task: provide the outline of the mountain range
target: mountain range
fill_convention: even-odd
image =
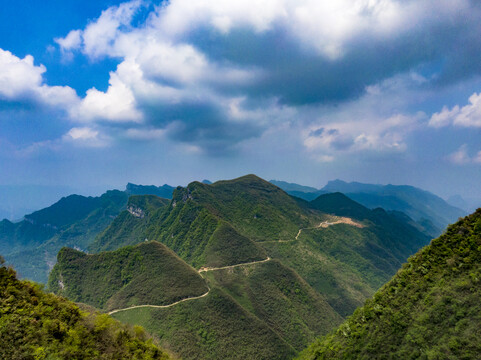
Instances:
[[[318,336],[326,334],[339,324],[391,277],[408,257],[429,242],[429,238],[418,229],[407,216],[393,215],[381,209],[370,210],[340,193],[322,195],[310,202],[289,195],[278,187],[253,175],[248,175],[237,179],[209,184],[197,182],[174,189],[171,201],[151,195],[135,195],[130,197],[115,219],[87,245],[89,255],[74,249],[63,248],[59,253],[48,283],[48,289],[78,302],[84,303],[110,313],[121,321],[145,327],[159,342],[162,347],[184,359],[283,359],[293,357]]]
[[[294,196],[310,201],[322,194],[337,192],[341,192],[353,200],[371,209],[380,207],[387,211],[391,211],[402,212],[412,218],[423,232],[432,237],[439,236],[448,225],[454,222],[459,218],[466,215],[467,211],[456,207],[450,204],[441,198],[427,191],[411,186],[401,185],[378,185],[355,182],[348,183],[340,180],[329,181],[326,186],[319,190],[313,188],[291,183],[287,183],[282,181],[271,180],[272,183],[283,189],[288,193]]]

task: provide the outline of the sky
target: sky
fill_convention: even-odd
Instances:
[[[126,183],[184,185],[194,180],[219,180],[254,173],[266,179],[285,180],[319,188],[332,179],[383,184],[410,184],[447,197],[458,193],[465,198],[481,198],[481,2],[472,0],[337,0],[196,0],[146,1],[81,0],[48,1],[20,0],[15,2],[2,0],[0,15],[0,186],[46,186],[91,191],[95,189],[123,188]]]

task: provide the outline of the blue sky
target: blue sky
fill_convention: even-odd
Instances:
[[[377,183],[411,184],[445,196],[481,197],[481,17],[481,5],[476,1],[347,0],[331,1],[305,0],[173,0],[169,2],[147,1],[26,1],[2,3],[0,20],[0,185],[27,185],[60,186],[83,190],[122,187],[128,182],[148,184],[186,184],[192,180],[233,178],[247,173],[319,187],[333,179]]]

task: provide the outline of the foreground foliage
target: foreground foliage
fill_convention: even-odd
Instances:
[[[481,323],[481,226],[481,209],[446,229],[446,233],[409,259],[396,276],[358,310],[334,333],[318,341],[302,354],[301,359],[476,359],[481,353],[481,345],[479,339]]]
[[[52,360],[61,359],[168,359],[168,355],[155,346],[140,327],[129,328],[119,323],[106,315],[97,315],[84,312],[71,302],[51,294],[44,293],[37,284],[25,281],[19,281],[14,270],[4,267],[2,262],[0,269],[0,358],[13,360],[46,359]]]

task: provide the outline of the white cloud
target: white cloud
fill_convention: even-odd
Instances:
[[[76,146],[85,147],[96,148],[108,146],[110,142],[110,138],[99,131],[90,127],[74,127],[65,134],[56,142],[61,143],[71,144]]]
[[[98,136],[98,131],[92,129],[87,127],[81,127],[83,128],[75,127],[77,128],[73,128],[64,136],[73,140],[89,140],[96,139]]]
[[[42,105],[58,107],[64,110],[78,102],[78,98],[76,92],[71,88],[67,86],[49,86],[43,83],[43,74],[47,71],[44,65],[35,66],[34,59],[31,55],[27,55],[25,58],[21,59],[12,54],[11,52],[0,49],[0,96],[8,100],[26,100],[35,101]]]
[[[471,156],[469,153],[467,144],[463,144],[455,151],[447,156],[447,160],[454,164],[458,165],[475,164],[481,164],[481,151],[478,151],[476,155]]]
[[[316,157],[319,153],[323,155],[350,154],[367,151],[382,152],[403,152],[407,150],[406,139],[415,131],[421,129],[426,119],[426,114],[419,112],[413,114],[397,112],[393,113],[393,108],[402,108],[406,106],[400,99],[407,101],[407,96],[410,92],[410,82],[417,81],[411,74],[406,74],[369,87],[364,95],[360,98],[345,104],[340,108],[336,107],[320,107],[318,113],[322,114],[308,124],[302,132],[304,147]]]
[[[448,160],[453,163],[456,164],[460,165],[469,163],[472,161],[467,151],[467,145],[463,144],[460,148],[448,156]]]
[[[433,114],[428,125],[435,127],[441,127],[451,125],[463,127],[481,127],[481,93],[473,93],[469,98],[469,103],[461,108],[457,105],[450,110],[445,106],[440,112]]]
[[[341,0],[334,2],[311,0],[261,0],[253,2],[242,0],[173,0],[163,3],[147,16],[145,22],[137,27],[131,27],[132,19],[145,3],[140,0],[134,0],[104,10],[99,18],[87,25],[84,30],[74,30],[63,39],[55,39],[65,52],[76,48],[93,59],[108,56],[124,59],[115,72],[111,72],[108,90],[104,93],[92,87],[78,106],[73,107],[69,114],[78,121],[147,122],[146,107],[160,109],[165,105],[200,104],[215,107],[225,115],[226,123],[239,120],[254,123],[266,114],[267,109],[275,109],[276,114],[270,118],[286,118],[293,113],[290,109],[271,105],[277,98],[267,98],[255,108],[240,111],[240,106],[233,106],[239,97],[248,99],[249,95],[226,94],[224,88],[231,87],[255,86],[256,82],[268,77],[270,69],[211,58],[197,47],[188,36],[200,28],[215,28],[221,37],[230,34],[233,30],[249,28],[258,34],[280,29],[298,40],[305,47],[331,60],[340,58],[353,38],[399,36],[422,21],[433,21],[442,15],[451,13],[454,8],[459,10],[466,6],[465,0],[454,5],[446,0],[437,1],[435,8],[433,0],[428,0],[425,5],[414,2],[400,3],[394,0]],[[402,150],[405,146],[400,131],[380,130],[392,121],[385,121],[388,117],[378,117],[369,124],[377,131],[348,130],[328,123],[330,128],[338,130],[340,135],[306,141],[306,146],[311,147],[321,142],[328,147],[342,146],[342,142],[352,141],[358,149],[373,149],[386,148]],[[368,87],[367,91],[383,91],[372,87]],[[376,121],[381,121],[381,126],[375,127]],[[175,118],[169,121],[183,121]]]
[[[78,105],[70,110],[71,117],[80,121],[85,121],[106,120],[116,122],[141,122],[143,118],[142,114],[136,107],[136,103],[134,95],[130,87],[126,85],[120,76],[116,73],[112,73],[108,84],[110,84],[106,92],[102,92],[94,88],[88,90],[84,99]]]
[[[28,54],[23,60],[15,56],[11,52],[0,49],[0,94],[9,99],[13,99],[19,96],[26,95],[39,88],[43,80],[42,75],[46,70],[43,65],[37,66],[34,65],[34,58]]]
[[[104,11],[98,19],[87,26],[82,35],[83,41],[83,50],[89,57],[96,58],[107,55],[111,52],[111,48],[117,37],[121,34],[120,27],[129,25],[133,17],[142,4],[142,1],[138,0],[134,0],[117,6],[111,7]]]
[[[119,6],[113,6],[102,12],[99,18],[87,25],[84,30],[71,30],[65,38],[57,38],[53,40],[59,45],[62,52],[68,53],[73,50],[81,50],[92,59],[96,59],[105,56],[113,56],[113,46],[118,37],[122,35],[121,27],[128,27],[130,24],[134,15],[143,4],[143,0],[132,0],[132,1],[120,4]]]
[[[82,40],[82,31],[80,30],[71,30],[65,38],[55,38],[54,41],[60,46],[63,51],[68,51],[72,50],[77,49],[81,46]]]

